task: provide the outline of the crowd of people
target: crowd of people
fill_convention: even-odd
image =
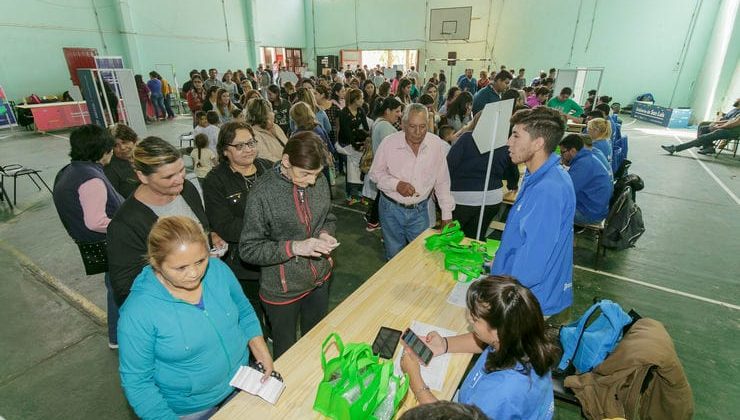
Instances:
[[[554,409],[549,374],[555,356],[544,338],[544,320],[572,305],[573,223],[594,223],[605,218],[612,186],[610,142],[616,118],[610,115],[608,101],[596,104],[588,114],[570,98],[570,88],[550,99],[554,75],[541,74],[527,87],[524,70],[483,73],[478,81],[470,68],[449,87],[443,70],[424,81],[414,67],[386,81],[381,68],[338,71],[292,82],[278,80],[261,65],[257,71],[194,71],[182,90],[193,116],[195,145],[189,153],[198,182],[187,181],[183,152],[164,139],[152,136],[142,139],[122,123],[106,129],[90,125],[75,130],[70,137],[71,163],[58,174],[53,195],[61,219],[70,236],[79,243],[106,242],[109,346],[120,350],[120,379],[129,402],[140,417],[207,418],[235,393],[228,383],[237,368],[251,358],[262,365],[269,377],[273,362],[327,314],[337,220],[332,211],[333,187],[339,174],[344,174],[346,204],[367,203],[366,230],[381,230],[388,260],[429,227],[446,225],[458,219],[467,237],[483,239],[503,199],[504,187],[517,194],[489,278],[475,283],[468,293],[468,308],[475,333],[444,339],[433,333],[425,338],[436,356],[445,352],[484,353],[460,390],[460,401],[478,406],[489,417],[551,418]],[[505,146],[481,154],[472,134],[487,104],[513,98],[510,136]],[[401,361],[419,403],[436,403],[410,358]],[[164,82],[153,73],[148,95],[165,119],[169,104],[159,99]],[[587,122],[587,133],[564,136],[568,118]],[[507,397],[491,398],[489,390],[512,384]],[[493,164],[488,178],[486,172],[491,152]],[[519,165],[527,168],[521,183]]]

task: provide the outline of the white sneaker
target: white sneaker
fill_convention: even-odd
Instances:
[[[109,342],[108,345],[109,349],[113,350],[117,350],[119,347],[119,345],[114,343]]]

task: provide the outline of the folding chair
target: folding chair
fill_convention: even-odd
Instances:
[[[38,182],[34,179],[34,175],[44,186],[51,193],[53,192],[40,175],[40,170],[24,167],[19,164],[11,164],[4,166],[0,166],[0,184],[3,185],[3,192],[5,193],[4,187],[5,183],[4,181],[6,177],[12,177],[14,189],[13,196],[13,204],[17,206],[17,178],[21,176],[28,176],[38,189],[41,191],[42,189]]]
[[[6,201],[11,210],[13,210],[13,205],[6,191],[4,183],[2,179],[0,179],[0,201]]]
[[[734,146],[731,150],[733,151],[733,158],[735,158],[737,154],[738,148],[740,145],[740,137],[735,137],[737,138],[723,140],[719,141],[716,151],[715,158],[719,157],[720,153],[728,148],[726,147],[730,145],[734,142]]]

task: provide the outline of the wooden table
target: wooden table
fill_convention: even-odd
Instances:
[[[587,126],[586,124],[578,123],[569,120],[567,124],[566,132],[568,132],[581,133]]]
[[[424,238],[435,232],[429,229],[377,272],[275,362],[275,368],[285,379],[286,389],[275,406],[245,392],[241,392],[220,410],[214,418],[221,419],[299,419],[324,417],[312,409],[318,385],[322,377],[320,359],[321,343],[332,332],[338,332],[345,342],[365,342],[371,344],[381,326],[403,330],[415,320],[462,333],[469,330],[464,308],[451,305],[445,301],[455,284],[450,273],[443,269],[443,254],[429,252],[424,247]],[[471,354],[452,354],[443,391],[433,393],[440,399],[451,399],[471,358]],[[399,412],[406,411],[418,404],[410,390]],[[333,347],[328,356],[333,357],[336,353]]]

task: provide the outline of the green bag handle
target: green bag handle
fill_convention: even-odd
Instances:
[[[322,345],[321,360],[322,366],[322,370],[326,371],[327,362],[326,359],[326,350],[327,350],[331,340],[333,338],[339,351],[339,355],[338,358],[341,358],[345,348],[340,336],[335,332],[333,332],[327,336]]]
[[[373,410],[380,404],[384,401],[388,393],[389,384],[392,379],[393,365],[391,362],[385,362],[382,366],[380,374],[380,381],[379,388],[374,405]]]
[[[425,239],[425,246],[428,250],[432,251],[449,244],[458,244],[464,237],[464,232],[462,232],[459,221],[454,220],[443,228],[440,234],[434,234]]]

